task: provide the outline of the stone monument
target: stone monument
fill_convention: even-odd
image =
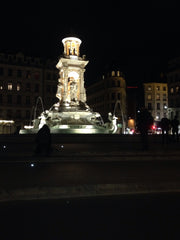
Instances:
[[[33,120],[33,126],[26,126],[22,129],[20,131],[21,134],[35,133],[45,124],[49,126],[51,133],[115,133],[117,129],[116,118],[113,114],[109,119],[109,123],[104,123],[99,112],[94,112],[86,103],[86,91],[84,85],[84,77],[85,67],[88,63],[84,56],[80,57],[80,49],[81,39],[74,37],[67,37],[62,40],[64,47],[64,54],[60,59],[56,66],[59,71],[59,76],[56,97],[60,100],[56,103],[48,110],[43,111],[38,118]]]

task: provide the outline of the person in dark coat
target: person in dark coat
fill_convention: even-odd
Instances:
[[[178,143],[179,139],[178,129],[179,123],[179,119],[178,121],[177,116],[175,116],[173,120],[171,121],[172,131],[174,141],[175,139],[175,134],[176,136],[176,140]]]
[[[150,113],[147,109],[142,109],[138,115],[137,116],[137,128],[139,131],[141,135],[142,148],[143,152],[144,150],[148,150],[148,131],[151,127],[153,124],[153,118]]]
[[[163,117],[160,122],[160,126],[162,130],[162,143],[164,144],[165,142],[168,143],[169,137],[170,123],[169,119],[167,117]]]
[[[36,145],[35,154],[39,154],[38,155],[42,153],[45,153],[47,157],[50,154],[51,150],[51,137],[50,130],[48,126],[48,125],[45,124],[38,132],[36,136]]]

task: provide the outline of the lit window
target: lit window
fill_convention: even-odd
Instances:
[[[158,91],[160,91],[160,86],[157,86],[156,89]]]
[[[174,92],[173,86],[170,90],[171,93],[175,93]]]
[[[160,94],[156,94],[156,100],[160,100]]]
[[[148,86],[147,90],[148,88],[148,91],[150,91],[152,90],[151,86]]]
[[[115,71],[112,71],[112,76],[115,76]]]
[[[11,91],[12,89],[12,83],[8,83],[8,90]]]
[[[176,92],[177,94],[179,90],[179,86],[176,86]]]
[[[120,71],[117,71],[117,75],[119,78],[120,74]]]
[[[20,91],[21,89],[21,84],[19,83],[17,83],[17,91]]]
[[[148,100],[152,100],[152,95],[150,94],[148,94],[147,97]]]

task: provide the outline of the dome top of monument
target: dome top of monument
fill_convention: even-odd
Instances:
[[[80,45],[82,41],[78,38],[76,37],[66,37],[62,39],[63,46],[66,42],[76,42],[80,44],[78,45]]]
[[[79,56],[80,54],[80,45],[82,41],[79,38],[75,37],[67,37],[63,39],[62,38],[62,42],[64,46],[64,52],[65,56]]]

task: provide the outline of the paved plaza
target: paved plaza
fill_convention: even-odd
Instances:
[[[162,135],[148,135],[148,150],[142,151],[142,145],[140,135],[130,136],[132,135],[108,135],[104,134],[100,135],[78,135],[74,134],[70,135],[65,135],[52,135],[52,148],[53,150],[49,158],[43,160],[49,161],[62,160],[77,160],[86,158],[88,160],[95,160],[102,159],[111,161],[112,159],[116,159],[120,156],[119,161],[129,159],[127,158],[132,158],[145,160],[151,158],[152,155],[154,161],[154,158],[171,159],[179,159],[180,149],[180,142],[173,141],[172,135],[169,136],[169,141],[162,144]],[[34,152],[36,144],[35,141],[35,135],[34,134],[30,135],[0,135],[0,154],[1,158],[0,161],[26,161],[26,159],[34,156]]]
[[[169,138],[169,143],[163,144],[161,136],[149,136],[148,142],[150,146],[148,150],[142,151],[141,141],[140,136],[102,135],[98,135],[94,136],[90,135],[70,135],[52,136],[52,142],[53,150],[51,155],[47,157],[43,155],[37,156],[34,155],[35,143],[35,135],[28,136],[24,135],[0,136],[1,143],[0,162],[0,201],[55,198],[80,197],[86,197],[110,195],[134,194],[168,192],[180,192],[180,153],[179,142],[174,142]]]

